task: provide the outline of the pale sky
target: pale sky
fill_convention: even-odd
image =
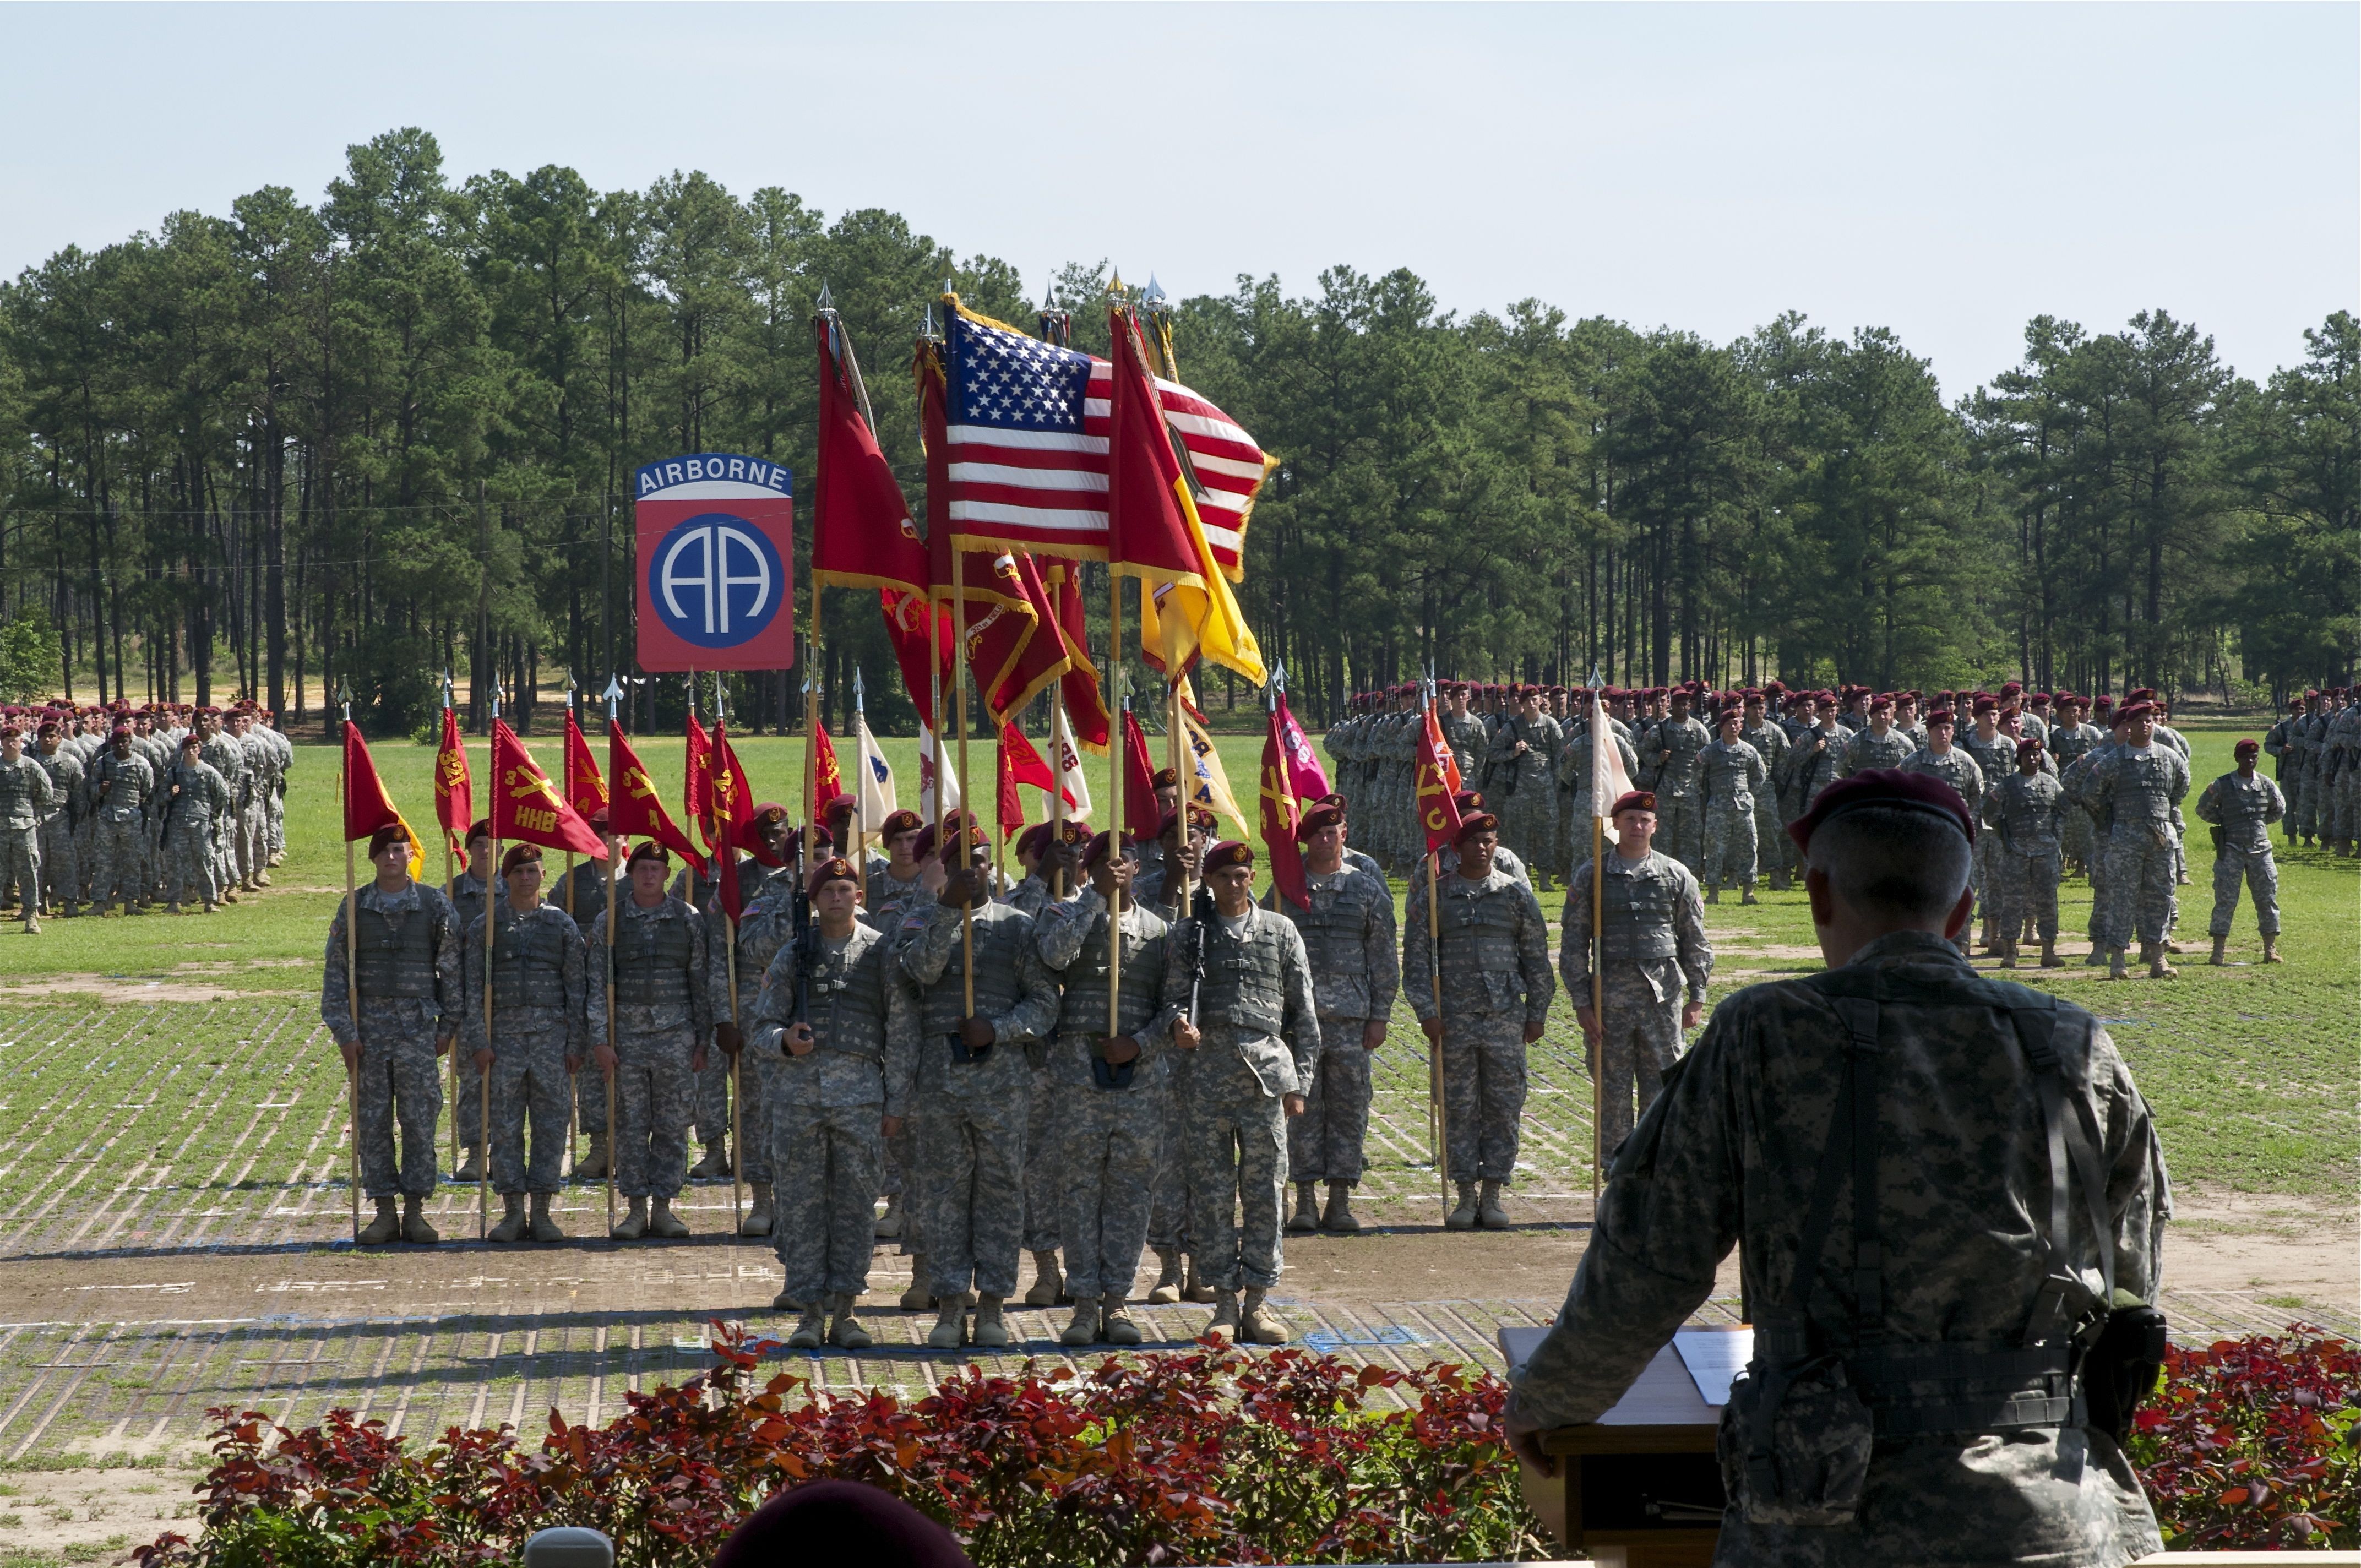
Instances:
[[[435,133],[452,175],[569,163],[598,188],[641,187],[671,170],[703,169],[739,194],[776,183],[825,211],[885,206],[958,251],[1005,257],[1036,291],[1060,263],[1104,258],[1180,295],[1228,290],[1242,271],[1309,293],[1323,267],[1417,270],[1446,307],[1465,313],[1536,295],[1568,311],[1730,339],[1791,308],[1833,332],[1887,325],[1958,394],[2018,361],[2027,318],[2045,312],[2107,331],[2156,306],[2213,333],[2224,360],[2257,378],[2301,356],[2301,331],[2361,296],[2361,6],[2351,5],[649,5],[0,6],[0,271],[11,276],[71,242],[93,247],[269,183],[315,200],[351,143],[405,124]]]

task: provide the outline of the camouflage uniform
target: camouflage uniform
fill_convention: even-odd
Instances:
[[[1959,794],[1973,817],[1980,820],[1987,795],[1983,765],[1956,744],[1940,755],[1924,747],[1901,763],[1899,771],[1928,774],[1942,781]],[[1970,884],[1980,903],[1990,906],[2000,902],[2001,889],[1986,884],[1982,855],[1971,855]]]
[[[1646,785],[1657,795],[1660,827],[1656,840],[1666,848],[1662,851],[1677,860],[1693,873],[1702,869],[1704,850],[1697,774],[1698,759],[1713,737],[1704,725],[1692,716],[1676,720],[1669,717],[1657,725],[1639,751],[1643,770],[1649,772],[1652,782]]]
[[[1055,1139],[1060,1164],[1060,1234],[1067,1290],[1078,1302],[1129,1295],[1148,1232],[1163,1137],[1172,1107],[1171,1013],[1161,1003],[1170,957],[1168,922],[1136,903],[1125,912],[1115,1032],[1136,1039],[1141,1054],[1124,1068],[1112,1068],[1097,1057],[1097,1039],[1107,1033],[1108,921],[1106,902],[1095,889],[1086,887],[1078,897],[1051,905],[1036,926],[1036,943],[1042,964],[1064,985],[1060,1009],[1048,1053],[1046,1080],[1035,1089],[1056,1106],[1045,1135]]]
[[[1603,1043],[1591,1050],[1591,1070],[1599,1092],[1598,1151],[1609,1158],[1632,1129],[1634,1091],[1642,1113],[1658,1098],[1665,1075],[1680,1058],[1683,1040],[1681,1015],[1685,1001],[1703,1002],[1715,958],[1703,927],[1703,904],[1697,882],[1685,867],[1653,849],[1644,860],[1631,861],[1614,850],[1605,855],[1608,873],[1602,894],[1607,961],[1601,973]],[[1559,972],[1578,1008],[1591,1003],[1594,948],[1590,882],[1595,867],[1587,861],[1570,883],[1562,916]]]
[[[83,767],[79,758],[61,745],[53,754],[37,748],[26,753],[46,773],[52,785],[52,802],[39,822],[44,897],[59,904],[64,916],[74,916],[82,883],[75,840],[83,808]]]
[[[732,1022],[728,971],[730,925],[718,895],[718,885],[708,875],[685,868],[675,875],[670,892],[697,907],[706,917],[713,949],[714,1018],[718,1022]],[[706,1067],[697,1074],[694,1126],[697,1139],[710,1157],[728,1148],[731,1121],[732,1075],[728,1054],[717,1049],[708,1052]],[[735,856],[741,914],[749,913],[765,889],[783,877],[778,868],[766,867],[748,854]],[[750,1100],[755,1085],[741,1072],[739,1087],[748,1093],[749,1102],[740,1107],[740,1120],[743,1127],[760,1129],[766,1126],[761,1109]],[[750,999],[763,971],[762,966],[746,974],[741,967],[739,982],[742,998]],[[766,966],[770,954],[764,951],[761,961]]]
[[[203,738],[199,758],[220,774],[226,793],[226,804],[211,818],[208,849],[211,869],[216,886],[225,891],[236,887],[250,874],[238,858],[242,847],[236,842],[236,830],[241,811],[252,790],[245,748],[225,729],[216,729]]]
[[[1841,727],[1825,728],[1817,726],[1806,729],[1796,739],[1784,760],[1786,770],[1784,779],[1774,780],[1785,822],[1795,821],[1806,813],[1820,792],[1838,778],[1844,746],[1849,737]]]
[[[994,1026],[995,1038],[980,1061],[956,1061],[951,1042],[966,1012],[961,911],[929,901],[909,911],[896,955],[902,976],[889,996],[889,1025],[895,1047],[910,1064],[901,1092],[908,1095],[925,1248],[932,1295],[939,1301],[969,1291],[1005,1298],[1015,1292],[1024,1220],[1023,1175],[1031,1086],[1030,1059],[1059,1014],[1059,990],[1039,959],[1032,920],[1005,905],[987,903],[973,909],[974,1012]]]
[[[188,762],[184,754],[168,769],[158,793],[163,813],[170,865],[167,903],[181,904],[184,891],[193,886],[207,909],[217,904],[222,888],[217,877],[221,866],[214,828],[231,809],[230,788],[217,771],[203,761]]]
[[[2217,938],[2228,936],[2243,882],[2255,901],[2258,935],[2274,938],[2279,930],[2277,869],[2267,827],[2285,817],[2286,799],[2277,784],[2258,773],[2249,780],[2233,771],[2211,782],[2194,807],[2199,819],[2219,829],[2213,876],[2214,899],[2208,934]]]
[[[1437,883],[1440,947],[1430,940],[1427,887],[1422,879],[1411,884],[1404,918],[1406,930],[1401,964],[1403,984],[1421,1024],[1441,1017],[1446,1168],[1453,1182],[1510,1182],[1514,1178],[1527,1083],[1526,1030],[1543,1022],[1556,988],[1550,968],[1544,916],[1532,891],[1495,870],[1479,881],[1457,874]],[[1434,995],[1435,968],[1440,963],[1441,1009]]]
[[[1235,931],[1217,914],[1207,927],[1205,974],[1198,992],[1195,1023],[1202,1033],[1177,1109],[1189,1174],[1191,1244],[1200,1277],[1223,1293],[1274,1286],[1282,1267],[1283,1193],[1289,1174],[1282,1097],[1303,1091],[1322,1048],[1314,983],[1301,936],[1292,924],[1269,911],[1251,906]],[[1189,949],[1193,916],[1172,930],[1162,1005],[1178,1015],[1190,1006],[1190,974],[1177,956]]]
[[[39,825],[53,805],[53,795],[48,773],[29,755],[21,755],[14,763],[0,762],[0,887],[12,883],[17,887],[27,924],[35,922],[41,896],[42,861]]]
[[[566,1061],[587,1055],[586,955],[580,928],[561,909],[545,902],[522,916],[504,897],[493,910],[498,922],[491,952],[490,1186],[501,1195],[557,1193],[564,1171],[573,1081]],[[477,916],[460,952],[467,1005],[462,1033],[470,1058],[487,1046],[484,1011],[486,916]],[[463,1071],[460,1097],[482,1099],[479,1070]],[[531,1123],[531,1158],[527,1166],[525,1139],[528,1115]]]
[[[606,911],[609,895],[608,872],[620,870],[613,861],[584,858],[560,883],[560,895],[554,900],[574,919],[578,929],[586,930],[590,921]],[[582,1065],[575,1075],[576,1123],[582,1134],[604,1135],[609,1131],[606,1112],[606,1076],[586,1052]],[[614,891],[619,904],[630,896],[629,884],[617,876]],[[603,974],[591,981],[604,988]],[[603,1041],[603,1036],[589,1042],[591,1047]]]
[[[774,1190],[773,1245],[785,1271],[785,1293],[790,1300],[814,1304],[832,1294],[857,1298],[866,1288],[883,1149],[882,1118],[906,1114],[910,1041],[891,1038],[886,1025],[894,982],[892,945],[884,934],[858,920],[843,943],[819,942],[806,993],[816,1047],[799,1058],[786,1053],[783,1036],[796,1014],[802,955],[792,942],[777,948],[748,1018],[746,1049],[769,1075],[767,1157]]]
[[[1555,719],[1544,713],[1529,721],[1519,715],[1511,716],[1494,736],[1489,748],[1492,784],[1486,791],[1488,804],[1500,817],[1500,839],[1517,850],[1539,880],[1554,871],[1553,851],[1556,839],[1554,762],[1565,746],[1565,734]],[[1519,740],[1528,745],[1523,754],[1514,751]],[[1422,831],[1417,847],[1422,854],[1424,839]]]
[[[1756,883],[1759,846],[1756,834],[1755,792],[1765,784],[1769,771],[1761,754],[1743,740],[1729,744],[1716,737],[1699,756],[1697,771],[1705,831],[1704,883],[1708,888],[1717,890],[1726,883],[1735,883],[1751,894]]]
[[[911,1180],[916,1160],[914,1118],[906,1116],[902,1132],[887,1139],[879,1191],[890,1199],[901,1199],[899,1252],[905,1255],[923,1255],[919,1234],[922,1217]],[[889,861],[874,862],[868,868],[862,918],[881,932],[890,948],[899,946],[906,919],[913,905],[933,898],[922,889],[916,871],[906,882],[891,873]]]
[[[1979,815],[1997,843],[1994,857],[2001,884],[1994,890],[2003,940],[2015,943],[2030,917],[2045,948],[2055,943],[2059,934],[2058,889],[2060,873],[2059,849],[2065,808],[2061,782],[2039,771],[2029,775],[2021,771],[2010,775],[1987,795]]]
[[[2070,818],[2080,817],[2089,827],[2089,840],[2092,846],[2087,864],[2092,896],[2086,931],[2093,949],[2089,962],[2100,963],[2108,946],[2106,857],[2103,851],[2106,837],[2105,820],[2095,795],[2098,768],[2117,749],[2112,739],[2102,739],[2060,773],[2062,797]]]
[[[1451,750],[1464,780],[1472,782],[1478,777],[1478,769],[1488,750],[1489,735],[1482,719],[1472,712],[1462,715],[1453,715],[1447,707],[1438,715],[1438,726],[1445,745]]]
[[[2093,748],[2105,742],[2106,734],[2086,722],[2070,726],[2060,723],[2051,728],[2048,754],[2059,772],[2061,784],[2066,771]],[[2094,859],[2092,828],[2087,812],[2070,809],[2064,814],[2059,848],[2067,864],[2087,869]]]
[[[738,1022],[743,1036],[752,1037],[753,1011],[776,954],[794,940],[796,883],[788,876],[769,877],[743,906],[737,928],[736,993],[733,1009],[730,987],[730,965],[718,959],[710,975],[715,1019]],[[778,1063],[777,1053],[744,1056],[738,1065],[739,1122],[741,1136],[736,1157],[738,1172],[748,1183],[774,1183],[770,1131],[774,1124],[768,1100]],[[708,914],[716,944],[727,940],[728,925],[714,911]]]
[[[648,909],[629,897],[619,900],[613,948],[614,1047],[617,1056],[616,1121],[610,1146],[616,1186],[629,1198],[674,1198],[685,1182],[687,1135],[695,1113],[697,1077],[691,1059],[712,1035],[712,932],[705,914],[669,894],[661,905]],[[605,1040],[609,1024],[606,988],[609,957],[607,912],[595,915],[588,931],[589,1034],[592,1040]]]
[[[2078,1298],[2106,1299],[2109,1284],[2145,1302],[2156,1297],[2169,1189],[2151,1117],[2114,1045],[2086,1012],[2021,987],[1978,980],[1950,945],[1927,933],[1880,937],[1833,974],[1757,985],[1731,996],[1616,1161],[1592,1242],[1548,1337],[1512,1378],[1514,1413],[1547,1428],[1597,1420],[1714,1288],[1717,1265],[1737,1246],[1756,1332],[1758,1380],[1771,1356],[1771,1324],[1845,1363],[1880,1434],[1857,1438],[1866,1490],[1847,1523],[1762,1523],[1763,1499],[1750,1497],[1739,1400],[1723,1416],[1724,1473],[1732,1488],[1717,1561],[1825,1568],[2037,1562],[2062,1568],[2114,1568],[2161,1547],[2138,1477],[2108,1436],[2056,1414],[2070,1351],[2038,1306],[2056,1298],[2045,1278],[2063,1263]],[[1847,1221],[1799,1267],[1806,1227],[1854,1178],[1844,1112],[1851,1036],[1832,996],[1872,994],[1874,1157],[1865,1166],[1877,1195],[1872,1283],[1863,1289]],[[2104,1191],[2056,1198],[2035,1073],[2006,1007],[2021,1007],[2061,1062],[2070,1124],[2092,1128]],[[1831,1425],[1792,1402],[1774,1429],[1783,1474],[1830,1475]],[[1939,1348],[1959,1358],[2002,1352],[1988,1377],[1958,1364],[1905,1383],[1911,1353]],[[2021,1391],[2028,1417],[1994,1428],[1984,1416]],[[2095,1205],[2110,1234],[2094,1238],[2084,1216]],[[1942,1398],[1983,1407],[1953,1419]]]
[[[1912,737],[1900,730],[1890,728],[1882,737],[1872,726],[1859,730],[1845,743],[1840,767],[1841,777],[1869,770],[1897,768],[1919,748]]]
[[[1270,906],[1298,927],[1313,975],[1318,1025],[1324,1048],[1305,1081],[1306,1110],[1289,1124],[1289,1166],[1295,1182],[1332,1181],[1356,1187],[1364,1171],[1373,1052],[1362,1046],[1367,1022],[1389,1017],[1399,981],[1392,892],[1383,878],[1347,861],[1326,876],[1305,872],[1310,907],[1301,908],[1274,891]]]
[[[454,1124],[456,1143],[480,1160],[483,1153],[480,1096],[467,1091],[463,1082],[470,1074],[456,1054],[451,1061]],[[448,883],[445,890],[454,910],[456,928],[463,934],[473,930],[479,944],[483,937],[478,924],[486,910],[485,883],[463,867]],[[506,903],[506,883],[504,874],[494,875],[493,902]]]
[[[119,891],[126,910],[147,898],[148,807],[155,794],[155,773],[136,751],[119,760],[110,748],[95,759],[85,773],[93,804],[95,856],[91,892],[95,913],[111,908]]]
[[[436,1042],[457,1031],[456,1011],[463,1006],[458,933],[448,900],[437,890],[412,882],[389,896],[372,883],[357,891],[357,967],[347,968],[346,905],[340,903],[331,921],[325,950],[320,1015],[340,1047],[359,1042],[357,1145],[364,1192],[373,1200],[402,1195],[421,1199],[437,1187],[436,1130],[443,1097]],[[357,975],[359,1028],[357,1036],[347,976]],[[401,1136],[398,1168],[393,1133],[398,1122]]]
[[[2110,824],[2103,847],[2108,901],[2105,946],[2111,949],[2126,948],[2135,934],[2145,944],[2162,944],[2177,915],[2174,874],[2176,839],[2171,817],[2191,784],[2188,762],[2171,747],[2153,744],[2146,749],[2117,746],[2095,766],[2092,787],[2092,797]]]
[[[1038,1254],[1059,1248],[1063,1208],[1060,1192],[1064,1162],[1057,1122],[1056,1098],[1050,1091],[1049,1069],[1046,1058],[1032,1069],[1024,1180],[1023,1250]],[[1044,912],[1073,900],[1058,901],[1049,878],[1028,873],[1004,902],[1037,921]]]
[[[2356,839],[2361,837],[2361,702],[2350,702],[2329,726],[2323,747],[2328,764],[2323,772],[2329,780],[2329,803],[2333,812],[2332,838],[2340,848],[2349,852]],[[2186,757],[2185,741],[2181,749]]]
[[[1765,762],[1765,783],[1753,791],[1756,850],[1759,872],[1768,876],[1774,890],[1785,887],[1796,870],[1794,848],[1784,832],[1779,806],[1777,784],[1791,740],[1784,727],[1766,718],[1762,724],[1741,727],[1740,739],[1753,747]]]

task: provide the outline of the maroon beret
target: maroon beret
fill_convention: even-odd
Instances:
[[[503,875],[514,871],[518,865],[526,861],[538,862],[544,859],[544,851],[539,845],[527,842],[520,842],[511,845],[503,854],[500,869]]]
[[[880,836],[889,840],[895,836],[919,829],[926,825],[924,819],[914,810],[904,808],[889,813],[879,828]]]
[[[1609,814],[1610,819],[1628,810],[1637,810],[1653,813],[1656,809],[1657,802],[1655,794],[1651,791],[1635,789],[1625,793],[1615,801]]]
[[[1047,847],[1056,825],[1047,820],[1027,827],[1018,837],[1014,847],[1014,851],[1020,860],[1027,854],[1038,854]]]
[[[1250,868],[1255,864],[1254,852],[1250,846],[1240,840],[1225,840],[1213,846],[1205,853],[1204,870],[1209,873],[1214,871],[1241,866]]]
[[[627,871],[643,860],[652,861],[660,865],[668,865],[669,860],[668,853],[663,845],[653,839],[642,841],[631,850],[627,859]]]
[[[1313,835],[1329,827],[1342,824],[1346,820],[1344,812],[1331,805],[1316,804],[1303,813],[1296,830],[1296,837],[1299,842],[1306,840]]]
[[[807,894],[816,896],[824,884],[832,881],[845,881],[860,886],[860,874],[850,861],[840,856],[831,856],[820,860],[812,872],[807,883]]]
[[[1454,794],[1454,808],[1463,816],[1471,811],[1480,811],[1484,809],[1484,800],[1480,791],[1473,789],[1463,789]]]
[[[1082,862],[1085,870],[1093,869],[1107,859],[1113,846],[1116,841],[1116,835],[1114,829],[1098,833],[1091,839]],[[1128,855],[1136,849],[1136,841],[1133,835],[1126,831],[1120,834],[1121,851]]]
[[[2240,759],[2259,755],[2259,742],[2251,738],[2245,738],[2238,740],[2234,747],[2234,757]]]
[[[2017,740],[2015,751],[2016,759],[2021,762],[2029,757],[2038,756],[2044,749],[2043,744],[2038,737],[2027,736]]]
[[[2153,718],[2157,711],[2155,704],[2146,701],[2129,701],[2115,711],[2113,724],[2118,728],[2139,718],[2146,717]]]
[[[409,829],[401,823],[382,825],[372,834],[367,857],[373,860],[390,844],[410,845],[412,841]]]
[[[1927,717],[1926,723],[1930,727],[1937,724],[1948,726],[1955,726],[1955,718],[1950,708],[1938,707],[1930,711]]]
[[[1477,811],[1463,816],[1453,839],[1455,847],[1463,843],[1469,838],[1479,833],[1499,831],[1499,819],[1489,812]]]
[[[1826,787],[1805,816],[1789,824],[1787,830],[1800,852],[1807,852],[1810,840],[1819,826],[1849,811],[1872,806],[1895,806],[1938,816],[1958,827],[1971,845],[1977,837],[1974,818],[1960,795],[1949,784],[1929,774],[1894,769],[1869,769],[1846,777]]]

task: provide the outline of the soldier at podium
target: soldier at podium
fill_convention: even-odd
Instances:
[[[2121,1056],[2089,1013],[2041,992],[1978,976],[1950,944],[1968,922],[1974,820],[1954,790],[1929,776],[1872,768],[1828,787],[1793,826],[1827,972],[1752,986],[1726,1000],[1616,1158],[1590,1245],[1554,1327],[1515,1376],[1507,1429],[1522,1459],[1548,1473],[1543,1431],[1598,1420],[1713,1290],[1717,1264],[1739,1245],[1755,1356],[1732,1391],[1719,1433],[1726,1510],[1716,1562],[1826,1565],[2035,1562],[2074,1568],[2111,1568],[2161,1549],[2157,1523],[2117,1441],[2162,1354],[2162,1320],[2153,1312],[2169,1189],[2152,1119]]]

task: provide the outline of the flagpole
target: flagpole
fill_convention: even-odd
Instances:
[[[496,689],[491,697],[494,740],[490,769],[492,843],[483,889],[486,931],[484,952],[484,1025],[487,1054],[491,1051],[493,1036],[493,941],[498,914],[494,888],[500,853],[499,797],[502,780],[496,752],[500,721],[500,697]],[[490,1067],[488,1060],[479,1071],[478,1169],[479,1241],[487,1239],[489,1229],[489,1177],[492,1143],[489,1112]]]
[[[566,712],[569,722],[568,734],[564,738],[561,760],[561,777],[565,784],[568,805],[573,804],[574,795],[571,774],[571,731],[579,728],[576,715],[576,682],[570,669],[567,674]],[[575,867],[575,852],[569,849],[566,855],[564,881],[561,885],[561,905],[570,918],[573,915],[573,888]]]
[[[742,1174],[744,1160],[741,1113],[742,1104],[741,1050],[729,1055],[730,1170],[732,1181],[733,1234],[740,1234],[743,1223]],[[726,939],[726,977],[733,1031],[739,1026],[737,969],[738,922],[730,913],[730,899],[722,896],[719,877],[716,877],[716,898],[723,912]],[[728,824],[716,820],[723,839],[718,871],[734,882],[738,874]],[[726,736],[726,717],[722,680],[717,671],[716,707],[717,731]],[[745,779],[739,777],[732,787],[744,789]]]
[[[963,792],[970,777],[968,680],[969,672],[963,580],[964,551],[954,537],[951,545],[955,660],[955,694],[958,730],[958,771]],[[961,912],[963,971],[963,1018],[974,1016],[973,942],[973,904],[963,900]],[[969,869],[967,834],[960,832],[958,863],[962,872]],[[937,768],[939,807],[944,795],[940,767]],[[972,822],[972,808],[966,806],[963,793],[962,808]],[[939,834],[939,847],[949,853]],[[937,754],[939,761],[939,740],[938,736]]]
[[[1592,673],[1589,722],[1591,745],[1590,808],[1593,824],[1593,850],[1591,884],[1592,976],[1592,1011],[1598,1026],[1598,1043],[1590,1061],[1594,1105],[1594,1144],[1593,1176],[1594,1218],[1601,1192],[1603,1158],[1603,1080],[1607,1038],[1603,1005],[1603,969],[1607,950],[1603,925],[1603,861],[1605,820],[1600,811],[1600,791],[1612,735],[1604,704],[1604,681],[1596,665]]]
[[[614,948],[617,916],[617,882],[612,862],[620,839],[612,834],[613,810],[610,806],[609,871],[605,880],[607,895],[603,948],[607,1044],[610,1062],[615,1061],[615,989]],[[615,1173],[620,1144],[615,1115],[615,1072],[612,1067],[602,1067],[609,1143],[605,1173],[607,1215],[610,1235],[615,1224]],[[612,674],[606,696],[610,729],[609,774],[613,777],[612,737],[621,689]]]
[[[1065,819],[1065,800],[1063,789],[1063,763],[1066,753],[1066,729],[1062,696],[1053,691],[1050,695],[1053,785],[1050,794],[1052,842],[1059,846],[1052,880],[1052,895],[1062,901],[1066,891],[1065,858],[1063,852],[1063,826]]]
[[[460,1091],[458,1052],[455,1045],[449,1064],[450,1086],[449,1097],[453,1107],[450,1124],[451,1157],[453,1169],[457,1170],[459,1164],[459,1140],[457,1106]],[[455,878],[450,829],[437,820],[443,844],[444,878],[443,890],[447,896],[451,893]],[[445,678],[444,707],[447,714],[453,707],[452,677],[447,670]],[[460,739],[461,754],[464,759],[464,739]]]
[[[1123,720],[1126,710],[1123,698],[1123,610],[1122,576],[1110,563],[1110,677],[1117,698],[1115,731],[1110,750],[1110,830],[1113,834],[1111,859],[1118,859],[1124,820],[1124,783],[1129,740]],[[1106,1033],[1111,1036],[1121,1034],[1118,1002],[1122,960],[1122,942],[1111,935],[1109,945],[1109,970]],[[1110,919],[1111,931],[1119,930],[1120,909]]]
[[[355,1042],[355,1065],[348,1069],[349,1160],[350,1216],[354,1245],[359,1245],[360,1177],[357,1152],[358,1123],[357,1087],[358,1062],[362,1047],[358,1008],[357,978],[357,886],[353,839],[346,836],[346,887],[345,912],[347,968],[347,999]],[[338,696],[346,726],[350,724],[350,696],[348,685],[340,677]],[[349,746],[344,749],[342,792],[348,809],[350,800]]]
[[[1448,1025],[1444,1019],[1440,979],[1439,849],[1431,848],[1426,857],[1431,992],[1438,1023],[1437,1034],[1431,1048],[1430,1089],[1439,1191],[1444,1215],[1451,1213],[1449,1185],[1447,1092],[1443,1062],[1444,1038]],[[1427,695],[1427,718],[1432,718],[1433,698],[1431,688]]]
[[[865,894],[867,879],[865,861],[866,845],[866,820],[865,799],[868,787],[867,754],[867,737],[863,685],[860,670],[856,664],[854,685],[856,713],[856,750],[862,783],[854,796],[855,853],[851,860],[856,872],[856,882]]]

